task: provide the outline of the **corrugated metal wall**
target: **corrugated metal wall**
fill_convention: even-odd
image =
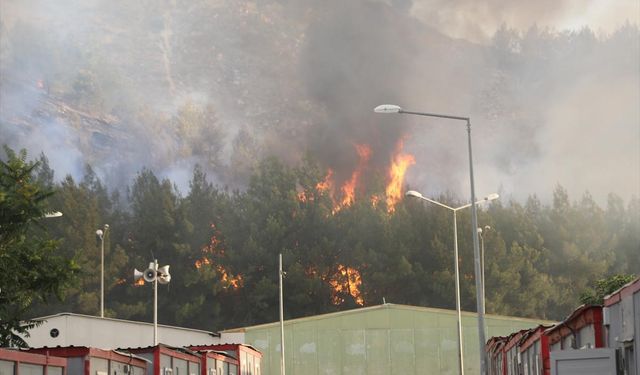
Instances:
[[[285,324],[285,350],[288,375],[373,374],[458,374],[457,323],[455,311],[418,308],[394,305],[385,305],[378,307],[291,321]],[[262,375],[276,375],[280,373],[280,333],[278,324],[245,328],[245,342],[255,347],[263,353]],[[464,352],[465,369],[468,374],[479,373],[477,319],[474,314],[464,313],[463,318]],[[544,321],[504,317],[487,316],[488,337],[508,334],[521,329],[534,327]]]

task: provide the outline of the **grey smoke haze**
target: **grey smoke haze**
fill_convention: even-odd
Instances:
[[[0,142],[47,154],[59,179],[69,172],[77,177],[83,163],[90,163],[110,186],[124,186],[144,165],[185,188],[194,163],[201,163],[217,183],[241,186],[253,159],[272,153],[294,163],[308,150],[343,181],[359,162],[353,144],[368,143],[373,151],[370,170],[382,174],[400,137],[405,139],[405,151],[417,156],[406,182],[427,195],[451,191],[464,198],[468,192],[465,124],[425,118],[374,115],[372,108],[381,103],[396,103],[408,109],[472,116],[477,195],[496,191],[522,199],[533,193],[546,198],[558,182],[576,199],[588,189],[600,202],[612,191],[627,199],[640,191],[640,35],[633,19],[625,27],[628,6],[608,5],[596,0],[586,2],[462,1],[281,1],[159,2],[155,1],[123,2],[66,0],[62,2],[2,0],[0,47]],[[577,24],[580,19],[593,22],[595,29],[606,27],[607,34],[545,30],[546,25],[559,30]],[[35,87],[40,79],[46,88]]]
[[[503,24],[521,30],[526,30],[535,25],[540,28],[549,28],[557,30],[571,29],[578,30],[587,26],[596,32],[610,34],[627,21],[637,24],[640,20],[640,2],[633,0],[541,0],[537,1],[517,0],[486,0],[482,1],[466,0],[414,0],[411,9],[411,14],[449,36],[482,43],[486,43]]]

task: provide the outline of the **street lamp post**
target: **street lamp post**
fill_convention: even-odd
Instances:
[[[418,198],[448,209],[453,212],[454,234],[454,255],[455,283],[456,303],[456,307],[458,323],[458,338],[459,370],[461,375],[465,374],[464,373],[463,344],[462,327],[460,293],[459,262],[457,232],[457,211],[472,206],[470,203],[456,208],[454,208],[440,202],[424,197],[420,192],[410,190],[405,195]],[[487,196],[481,200],[474,202],[477,204],[490,201],[499,198],[499,195],[494,193]]]
[[[101,242],[101,288],[100,309],[100,317],[104,319],[104,239],[106,235],[109,228],[109,224],[104,224],[104,231],[100,229],[96,230],[96,235],[100,238]]]
[[[479,227],[477,229],[481,244],[481,256],[482,284],[483,288],[482,290],[482,294],[483,306],[485,309],[482,313],[486,313],[486,309],[485,288],[485,253],[484,242],[483,229]],[[488,225],[484,227],[484,230],[489,230],[492,228]]]
[[[480,365],[481,374],[486,374],[486,356],[484,346],[486,342],[484,328],[484,309],[483,302],[480,296],[482,292],[482,286],[479,247],[477,232],[477,213],[476,204],[471,204],[472,216],[472,233],[474,252],[474,268],[476,287],[478,322]],[[464,117],[422,112],[404,111],[400,106],[387,104],[378,106],[373,110],[377,113],[391,113],[404,114],[457,120],[466,122],[467,128],[470,188],[471,196],[470,202],[476,202],[475,193],[472,156],[471,133],[471,125],[469,117]]]
[[[281,375],[285,375],[285,353],[284,330],[283,307],[283,278],[284,274],[282,264],[282,254],[279,254],[279,308],[280,330],[281,352]]]

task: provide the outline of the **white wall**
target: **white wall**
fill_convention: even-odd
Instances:
[[[153,323],[130,321],[73,314],[60,314],[47,317],[44,324],[29,331],[30,337],[24,338],[30,347],[82,346],[106,349],[148,347],[153,345]],[[158,342],[164,344],[172,346],[205,345],[221,343],[220,339],[205,331],[158,325]],[[60,332],[56,338],[51,337],[50,332],[54,328]]]

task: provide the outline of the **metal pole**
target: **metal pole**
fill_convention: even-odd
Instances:
[[[153,342],[153,346],[159,345],[158,344],[158,336],[157,319],[157,307],[158,295],[157,291],[158,281],[157,273],[158,267],[158,262],[156,258],[154,261],[154,270],[156,271],[156,275],[154,279],[154,327]]]
[[[283,307],[283,275],[282,258],[282,254],[279,254],[279,303],[280,307],[279,311],[280,325],[281,354],[281,375],[285,375],[285,349],[284,330]]]
[[[100,317],[103,318],[104,316],[104,237],[106,233],[102,233],[104,234],[100,237],[101,239],[101,289],[100,308]]]
[[[485,255],[484,240],[484,236],[481,230],[481,228],[478,228],[478,234],[480,238],[481,248],[481,269],[482,273],[481,277],[482,283],[482,296],[481,296],[483,303],[483,313],[487,314],[486,313],[486,306],[485,301],[486,303],[485,294]]]
[[[101,293],[100,314],[101,318],[104,318],[104,240],[106,235],[109,228],[109,224],[105,224],[104,227],[104,231],[100,237],[101,239]]]
[[[480,375],[486,374],[486,364],[485,345],[486,341],[485,337],[484,306],[484,302],[482,298],[483,283],[482,283],[480,259],[480,253],[477,229],[477,209],[476,204],[471,204],[472,214],[472,230],[474,254],[474,268],[476,288],[477,311],[478,319],[478,335],[479,343],[480,365]],[[468,148],[471,198],[471,202],[476,202],[473,169],[472,155],[471,128],[470,120],[467,120]]]
[[[458,251],[457,228],[457,219],[456,210],[453,210],[454,232],[454,248],[455,268],[455,282],[456,308],[458,320],[458,339],[459,343],[458,347],[459,361],[459,370],[461,375],[464,375],[463,347],[462,326],[460,295],[459,272],[459,258]]]

